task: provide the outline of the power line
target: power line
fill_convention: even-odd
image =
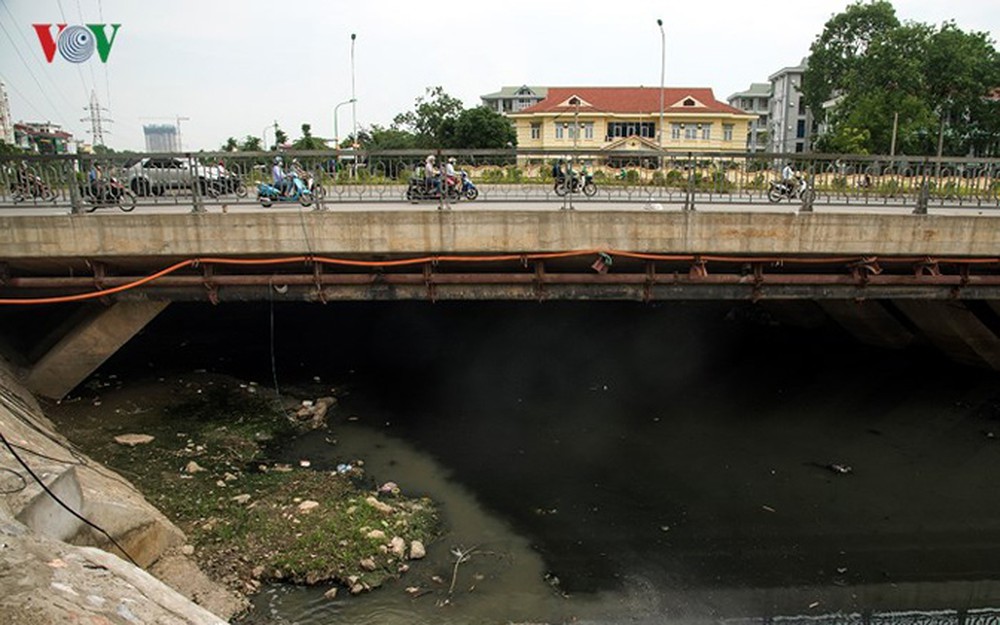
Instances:
[[[54,105],[44,89],[42,87],[34,73],[24,58],[7,29],[2,20],[0,22],[0,28],[8,38],[18,57],[36,85],[39,91],[45,99],[56,115],[56,119],[61,119],[58,113],[58,109]]]
[[[106,101],[108,108],[112,107],[109,72],[108,66],[106,62],[103,63],[105,76],[106,96]],[[104,24],[102,0],[98,0],[98,5],[100,22],[102,25],[102,29]]]
[[[91,91],[97,88],[97,82],[93,67],[93,63],[88,63],[91,75],[93,87]],[[80,17],[80,22],[84,24],[87,22],[83,14],[81,5],[80,0],[76,0],[78,10]]]
[[[83,90],[83,97],[85,97],[90,90],[87,86],[83,74],[82,69],[79,64],[73,64],[77,66],[76,67],[78,75],[80,79]],[[68,22],[63,8],[61,2],[61,0],[57,0],[57,5],[58,5],[63,22],[64,23]]]
[[[26,97],[16,86],[2,75],[0,75],[0,79],[16,93],[27,105],[31,109],[41,118],[46,117],[34,104],[31,100]]]
[[[43,71],[43,74],[48,80],[53,87],[53,90],[61,97],[63,101],[70,109],[75,108],[69,100],[56,82],[49,73],[44,72],[44,68],[41,64],[37,57],[33,55],[32,58]],[[25,45],[25,49],[31,49],[31,44],[21,29],[15,29],[20,36]],[[10,19],[12,24],[16,22],[15,18],[7,4],[3,2],[3,7]]]

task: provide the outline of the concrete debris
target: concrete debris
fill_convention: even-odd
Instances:
[[[299,511],[304,512],[308,512],[320,506],[320,502],[310,500],[306,500],[301,502],[298,506]]]
[[[188,462],[184,469],[186,473],[193,474],[200,472],[206,471],[205,467],[201,467],[197,462],[193,461]]]
[[[389,549],[394,555],[400,558],[404,558],[406,551],[406,544],[404,539],[398,536],[394,536],[390,542]]]
[[[415,560],[424,558],[426,555],[426,551],[425,547],[421,541],[415,540],[410,543],[410,559]]]
[[[151,435],[143,434],[123,434],[114,437],[114,442],[123,445],[133,447],[137,445],[146,444],[152,442],[155,437]]]

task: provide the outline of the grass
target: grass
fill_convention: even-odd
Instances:
[[[267,460],[263,441],[288,439],[297,431],[276,404],[250,387],[227,384],[198,389],[188,388],[156,418],[143,425],[143,431],[156,437],[153,443],[131,448],[106,441],[87,451],[98,460],[130,477],[145,495],[186,533],[190,543],[196,547],[196,558],[212,577],[241,589],[254,587],[253,580],[272,579],[309,584],[337,581],[359,591],[377,587],[405,571],[409,545],[416,540],[428,545],[438,533],[438,516],[431,500],[375,494],[360,487],[359,468],[348,474],[277,465]],[[405,540],[407,554],[394,554],[388,544],[395,535]],[[319,505],[304,512],[299,504],[310,500]],[[373,539],[371,530],[380,530],[384,535]],[[204,470],[189,471],[192,461]]]

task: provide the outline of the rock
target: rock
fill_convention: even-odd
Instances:
[[[326,591],[323,595],[325,599],[332,600],[336,598],[338,591],[338,587],[334,587]]]
[[[257,566],[252,569],[251,574],[254,579],[260,579],[264,574],[265,570],[265,566]]]
[[[311,462],[308,460],[304,460],[304,459],[299,461],[299,466],[303,468],[308,468],[311,466]]]
[[[319,502],[314,501],[310,500],[306,500],[301,502],[298,506],[299,511],[304,512],[308,512],[320,506]]]
[[[192,460],[185,466],[185,472],[192,474],[205,471],[207,470],[203,467],[202,467],[196,462]]]
[[[195,549],[192,545],[186,544],[181,547],[181,553],[184,555],[189,556],[194,554]]]
[[[396,556],[400,558],[405,557],[406,547],[405,540],[398,536],[394,536],[390,542],[390,551]]]
[[[359,565],[364,569],[368,571],[374,571],[377,567],[377,566],[373,558],[369,557],[368,558],[364,558],[359,561]]]
[[[224,480],[228,482],[229,481],[234,481],[238,479],[238,477],[230,472],[226,472],[224,475]]]
[[[421,541],[415,540],[411,542],[410,549],[410,559],[414,560],[423,558],[426,556],[426,552],[425,547]]]
[[[154,440],[155,436],[144,434],[123,434],[114,437],[114,442],[123,445],[133,447],[137,445],[150,443]]]
[[[377,540],[384,540],[386,536],[383,530],[375,529],[367,533],[366,536],[367,538]]]
[[[385,514],[389,514],[395,511],[393,507],[380,501],[374,496],[368,496],[365,501],[368,504],[380,512]]]
[[[356,583],[350,587],[350,593],[353,595],[357,595],[364,591],[364,587],[361,583]]]
[[[399,486],[395,482],[389,481],[379,487],[378,491],[380,494],[384,494],[399,495],[400,491]]]
[[[251,498],[251,494],[241,494],[231,498],[231,500],[241,505],[244,505],[249,502]]]

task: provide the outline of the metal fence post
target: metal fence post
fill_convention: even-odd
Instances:
[[[71,208],[71,214],[78,214],[82,213],[82,201],[77,174],[79,170],[79,160],[75,158],[66,161],[65,175],[69,193]]]
[[[198,166],[196,157],[192,156],[191,154],[187,154],[189,169],[191,180],[191,189],[193,202],[192,213],[203,213],[207,212],[204,206],[201,195],[200,182],[198,178],[197,168]]]
[[[922,176],[920,192],[918,194],[916,206],[913,211],[913,214],[920,215],[928,215],[929,189],[928,171],[929,165],[929,161],[925,158],[922,170]]]
[[[685,193],[684,211],[695,211],[694,198],[695,174],[695,167],[696,165],[693,158],[693,152],[688,152],[688,177]]]
[[[808,171],[806,178],[806,183],[807,185],[805,191],[802,195],[799,212],[813,212],[813,204],[815,197],[815,164],[814,162],[810,164],[809,173]]]

